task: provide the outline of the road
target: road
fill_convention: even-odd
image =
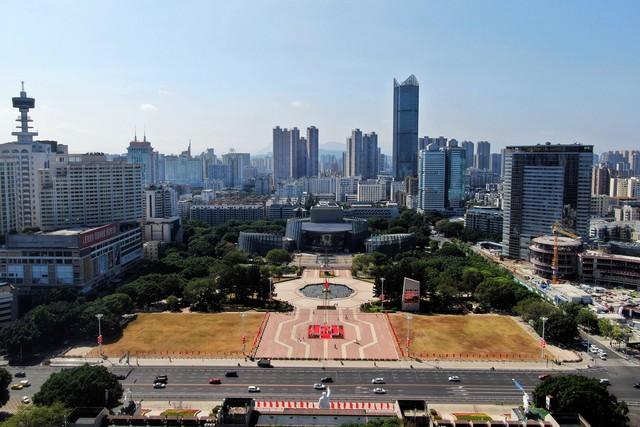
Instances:
[[[112,372],[119,374],[130,374],[122,382],[124,388],[131,388],[135,400],[178,401],[220,400],[225,397],[253,396],[261,399],[294,400],[317,400],[321,392],[313,389],[312,385],[325,376],[331,376],[335,382],[331,384],[332,400],[356,401],[389,401],[401,398],[423,398],[429,402],[484,403],[520,403],[522,394],[513,386],[511,379],[516,378],[529,392],[539,383],[538,375],[550,371],[459,370],[348,368],[331,369],[311,368],[290,368],[278,367],[267,369],[252,367],[232,368],[239,373],[237,378],[228,378],[224,376],[229,367],[192,367],[168,366],[164,367],[113,367]],[[611,363],[607,366],[601,366],[578,372],[596,378],[608,378],[612,383],[610,390],[620,399],[630,403],[634,419],[638,419],[640,407],[640,390],[633,389],[633,384],[640,380],[637,367]],[[5,410],[15,409],[21,396],[33,394],[50,374],[60,369],[36,366],[24,369],[33,386],[27,389],[11,392],[12,397]],[[371,378],[384,377],[386,384],[380,386],[387,390],[387,395],[374,395],[372,389]],[[156,375],[167,375],[169,379],[167,389],[154,389],[151,384]],[[261,393],[249,394],[246,389],[250,384],[261,387]],[[210,377],[222,378],[222,385],[207,384]],[[450,375],[458,375],[462,381],[456,383],[447,381]],[[19,369],[13,367],[8,369],[13,373]]]

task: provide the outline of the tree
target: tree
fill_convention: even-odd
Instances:
[[[186,286],[184,290],[184,298],[195,310],[202,311],[216,311],[220,309],[220,304],[222,296],[218,293],[218,290],[215,284],[211,279],[205,278],[200,278],[196,279],[192,279]]]
[[[34,403],[38,405],[51,405],[56,402],[61,403],[68,407],[105,407],[112,408],[116,406],[123,393],[122,387],[116,377],[103,366],[93,366],[85,365],[79,367],[63,370],[53,374],[45,381],[40,390],[33,397]]]
[[[516,296],[514,290],[514,284],[510,279],[502,278],[489,278],[482,282],[476,289],[475,296],[478,302],[479,302],[487,307],[489,307],[501,310],[508,310],[512,308],[516,302]]]
[[[278,265],[287,264],[291,262],[292,258],[290,254],[286,250],[282,249],[271,249],[266,255],[265,259],[269,263],[274,265]]]
[[[9,386],[12,380],[11,374],[4,368],[0,368],[0,406],[1,406],[7,403],[9,399]]]
[[[618,402],[615,396],[610,393],[604,385],[599,384],[598,380],[580,375],[560,375],[553,376],[538,384],[533,393],[533,398],[536,406],[544,407],[547,394],[552,396],[551,413],[580,413],[591,425],[596,426],[624,427],[628,425],[628,409],[625,402]]]
[[[461,290],[465,292],[473,293],[479,284],[484,280],[484,276],[481,271],[474,267],[468,267],[464,269],[462,276],[462,286]]]
[[[4,422],[0,423],[0,427],[22,427],[27,426],[50,427],[58,427],[64,424],[65,417],[70,411],[62,403],[55,403],[48,406],[42,406],[26,405],[20,406],[15,414]]]
[[[597,315],[591,310],[583,306],[578,312],[576,316],[576,320],[577,324],[581,326],[586,327],[589,333],[599,333],[598,324],[599,326]]]
[[[168,310],[172,312],[176,312],[180,311],[180,304],[179,300],[176,296],[172,295],[166,298],[166,307]]]
[[[524,321],[536,321],[542,317],[548,317],[552,314],[559,311],[555,306],[537,297],[532,296],[519,301],[513,309],[515,313],[521,316]]]
[[[549,315],[545,324],[545,340],[552,342],[570,342],[578,333],[576,319],[561,311],[557,311]],[[538,334],[542,336],[543,323],[541,318],[536,321],[535,328]]]

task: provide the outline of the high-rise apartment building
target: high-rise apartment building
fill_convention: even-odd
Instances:
[[[500,153],[491,153],[490,157],[490,161],[489,170],[494,174],[498,176],[502,176],[502,154]]]
[[[84,155],[69,155],[47,169],[38,170],[38,178],[40,190],[41,218],[40,229],[47,230],[75,227],[97,227],[108,223],[125,222],[140,222],[143,215],[142,165],[119,161],[107,161],[105,154],[88,154]]]
[[[154,150],[149,141],[147,141],[145,131],[142,142],[137,140],[137,135],[134,135],[134,140],[130,142],[127,148],[127,162],[135,164],[140,164],[142,168],[143,186],[147,186],[159,182],[158,174],[159,170],[158,159],[158,153]]]
[[[204,176],[203,163],[202,159],[191,157],[191,143],[189,143],[188,149],[179,155],[169,155],[164,158],[165,181],[179,185],[187,185],[200,188],[204,186]]]
[[[178,211],[177,207],[178,203],[178,196],[175,189],[167,185],[163,185],[159,186],[150,186],[145,189],[144,193],[145,213],[144,215],[145,219],[156,218],[170,218],[178,215]]]
[[[457,147],[446,148],[446,189],[447,193],[446,210],[455,215],[463,215],[465,203],[465,181],[466,159],[466,154],[464,149]]]
[[[591,180],[593,147],[578,144],[566,145],[548,143],[543,145],[506,147],[505,154],[503,180],[503,255],[513,258],[528,259],[530,239],[552,232],[551,227],[556,221],[560,221],[577,234],[586,238],[588,236],[591,198]]]
[[[349,177],[357,176],[362,174],[363,155],[362,142],[363,137],[361,129],[354,129],[350,137],[347,138],[346,142],[346,146],[344,166],[344,176]]]
[[[419,101],[419,85],[415,76],[411,75],[404,82],[400,83],[394,79],[393,118],[393,169],[392,173],[396,180],[401,181],[407,176],[412,176],[417,175],[418,161],[417,157],[418,147],[418,123]]]
[[[609,187],[610,183],[611,175],[609,167],[606,164],[602,163],[598,165],[593,167],[592,176],[592,191],[591,189],[593,195],[609,195]]]
[[[18,213],[17,198],[18,190],[17,181],[19,176],[18,171],[18,163],[14,159],[8,158],[4,159],[0,157],[0,235],[4,235],[17,228],[17,211]]]
[[[379,170],[379,156],[378,137],[375,132],[363,134],[362,141],[362,148],[363,152],[362,157],[362,175],[364,179],[372,179],[377,177]]]
[[[318,167],[319,169],[319,133],[318,129],[314,126],[307,127],[306,148],[306,158],[307,162],[306,171],[306,176],[311,177],[317,177],[319,174]]]
[[[461,146],[465,151],[465,163],[467,167],[467,168],[475,166],[474,165],[474,143],[471,141],[462,141]]]
[[[273,175],[275,183],[286,180],[290,177],[290,173],[291,153],[289,141],[289,131],[278,126],[273,129]]]
[[[490,143],[486,141],[477,141],[476,148],[475,167],[479,169],[489,170],[490,166],[490,156],[491,158],[490,149]]]
[[[238,153],[233,151],[222,155],[222,161],[223,165],[227,165],[229,169],[229,176],[230,180],[228,186],[236,188],[241,188],[245,182],[245,168],[250,167],[251,165],[250,153]]]

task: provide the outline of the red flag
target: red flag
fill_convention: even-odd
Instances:
[[[324,286],[326,290],[329,290],[329,286],[330,286],[327,278],[325,278],[325,284]]]
[[[103,338],[102,335],[98,335],[97,340],[97,342],[100,346],[103,342]]]

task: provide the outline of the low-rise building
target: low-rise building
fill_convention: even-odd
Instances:
[[[601,251],[588,250],[579,255],[580,263],[580,271],[582,279],[587,284],[606,287],[623,287],[640,290],[640,257],[608,253]]]
[[[144,241],[148,242],[151,241],[159,241],[165,243],[170,243],[180,241],[182,236],[180,217],[174,216],[175,217],[163,218],[147,218],[143,226],[143,231]]]
[[[503,223],[502,210],[497,208],[489,207],[471,207],[465,212],[464,223],[465,228],[487,234],[494,234],[498,235],[502,233]]]
[[[210,225],[219,225],[231,220],[246,221],[253,221],[265,218],[265,207],[261,204],[246,205],[195,205],[190,207],[190,219],[201,221]]]
[[[375,235],[365,240],[365,246],[366,252],[379,252],[390,255],[411,250],[415,248],[416,238],[413,233],[403,233],[399,234],[391,234]]]
[[[6,244],[0,247],[0,279],[13,285],[17,293],[30,293],[55,287],[71,287],[87,292],[119,276],[142,259],[142,243],[141,228],[138,223],[114,223],[95,228],[77,228],[27,234],[12,234],[7,236]]]
[[[556,237],[551,235],[546,236],[541,236],[533,239],[529,247],[530,261],[534,269],[535,274],[541,277],[551,278],[553,273],[553,262]],[[570,279],[575,277],[578,271],[578,253],[582,246],[582,241],[578,239],[574,239],[561,236],[557,236],[558,250],[558,266],[557,277],[563,279]]]
[[[344,216],[352,218],[360,218],[364,219],[373,218],[379,218],[394,219],[399,217],[398,203],[386,203],[382,205],[362,204],[352,204],[351,207],[344,210]]]
[[[265,233],[243,232],[239,232],[238,245],[239,249],[249,254],[257,254],[264,257],[271,249],[285,249],[292,250],[291,246],[292,242],[288,239],[284,238],[280,235]]]

